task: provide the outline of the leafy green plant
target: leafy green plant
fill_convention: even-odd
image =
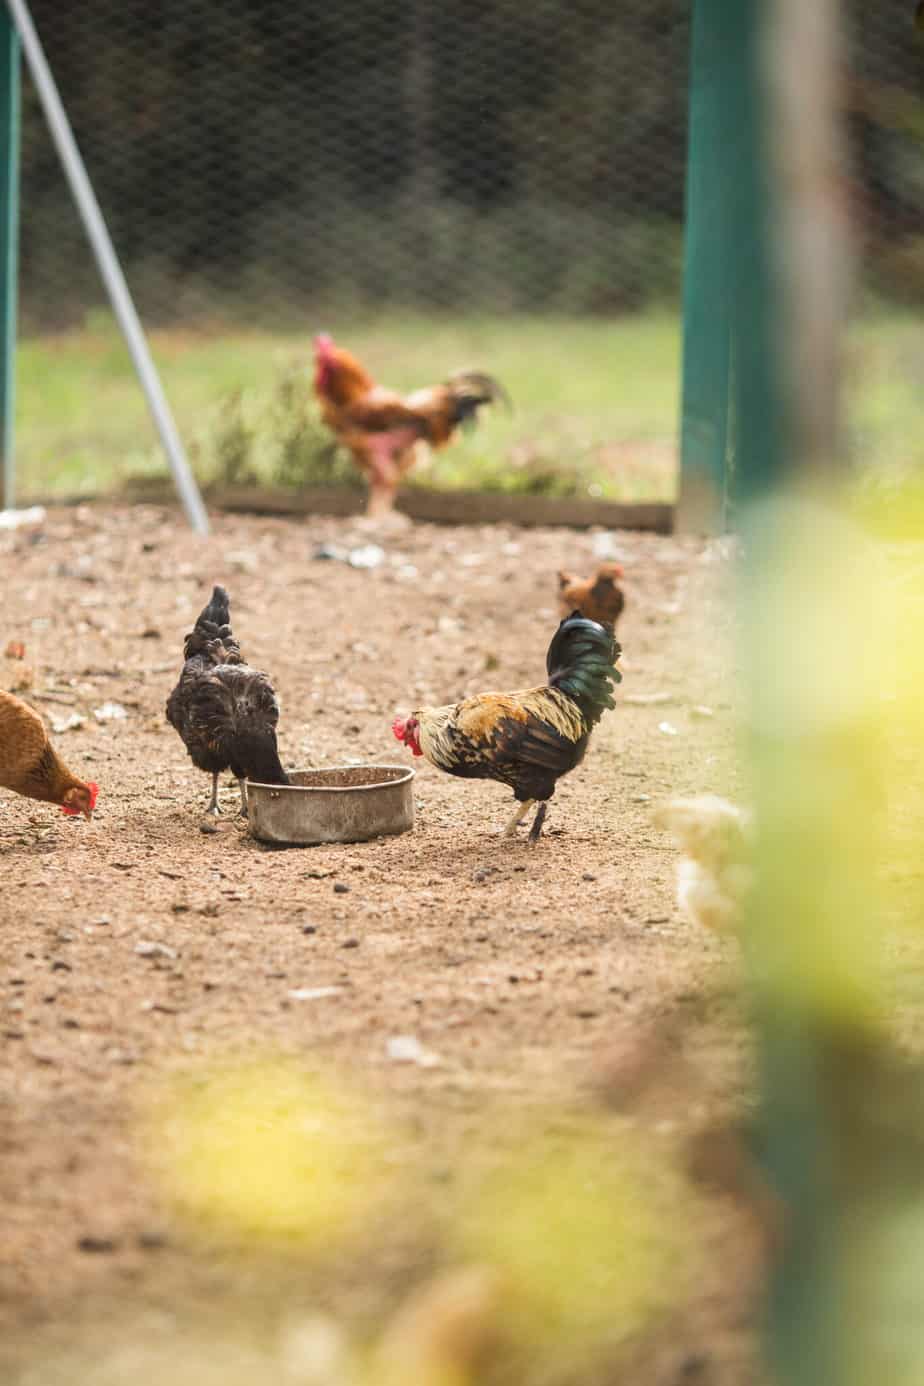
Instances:
[[[254,484],[257,479],[253,462],[255,439],[255,429],[247,420],[245,412],[245,392],[241,389],[236,389],[220,405],[212,442],[215,477],[226,485]]]
[[[206,429],[193,451],[199,462],[198,469],[207,482],[227,486],[266,484],[289,489],[317,486],[356,486],[360,479],[356,468],[323,425],[300,369],[283,371],[268,394],[234,388],[219,404],[213,424]]]
[[[279,378],[267,412],[268,431],[274,454],[271,461],[270,478],[278,486],[295,489],[307,486],[356,486],[360,479],[348,455],[333,439],[320,420],[317,408],[306,387],[302,373],[290,371]]]
[[[436,455],[430,465],[413,471],[408,478],[408,484],[429,489],[444,490],[476,489],[489,492],[557,497],[600,496],[612,489],[612,477],[607,475],[589,448],[566,449],[524,439],[516,442],[503,451],[460,454],[451,450]]]

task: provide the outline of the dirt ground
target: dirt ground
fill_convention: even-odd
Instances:
[[[137,1316],[227,1309],[255,1295],[255,1272],[201,1244],[174,1220],[139,1164],[135,1112],[166,1063],[192,1063],[216,1047],[276,1047],[311,1061],[331,1062],[402,1115],[407,1143],[439,1151],[450,1183],[465,1162],[466,1143],[491,1112],[624,1109],[633,1127],[687,1168],[690,1142],[737,1104],[748,1052],[735,998],[736,948],[696,931],[678,915],[673,894],[674,848],[650,822],[652,804],[672,793],[737,793],[722,549],[690,540],[618,532],[610,538],[627,571],[623,683],[582,767],[559,785],[539,847],[498,839],[512,802],[503,786],[455,780],[416,760],[417,821],[414,834],[352,846],[270,851],[249,837],[229,778],[220,833],[198,831],[209,787],[164,719],[164,702],[179,669],[182,640],[216,580],[230,589],[233,626],[248,660],[271,673],[281,701],[280,751],[287,766],[411,760],[389,732],[394,713],[492,688],[514,689],[541,681],[546,647],[556,622],[555,570],[589,570],[600,535],[548,529],[406,527],[384,537],[385,561],[370,570],[313,557],[322,542],[348,549],[380,539],[355,521],[218,518],[207,542],[194,540],[174,511],[112,506],[52,511],[40,534],[0,535],[0,687],[21,686],[47,717],[86,719],[54,739],[74,771],[101,784],[92,824],[4,794],[0,806],[0,1373],[7,1384],[155,1379],[61,1369],[61,1356],[92,1335],[95,1365]],[[671,1307],[599,1380],[621,1382],[629,1357],[646,1383],[739,1386],[752,1379],[754,1229],[733,1181],[695,1176],[687,1193],[697,1210],[698,1271]],[[329,1311],[373,1320],[430,1254],[400,1242],[363,1266],[298,1275],[291,1302],[322,1302]],[[387,1040],[410,1034],[440,1060],[431,1066],[393,1061]],[[25,643],[25,660],[1,658],[9,640]],[[294,1000],[292,991],[337,988],[327,997]],[[94,712],[119,703],[126,716],[97,721]],[[653,1081],[637,1077],[653,1054]]]

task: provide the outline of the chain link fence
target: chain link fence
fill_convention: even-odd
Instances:
[[[531,0],[443,0],[344,0],[338,5],[267,0],[158,0],[89,0],[81,6],[34,0],[34,16],[121,257],[142,309],[155,322],[220,318],[268,323],[317,307],[611,313],[677,300],[680,277],[690,5],[682,0]],[[887,294],[924,297],[924,106],[921,101],[922,48],[915,43],[911,0],[853,0],[846,95],[853,152],[854,199],[873,287]],[[22,216],[22,311],[27,329],[73,324],[103,296],[29,80],[25,84]]]

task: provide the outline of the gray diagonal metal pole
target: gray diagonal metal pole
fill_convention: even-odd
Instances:
[[[136,311],[103,217],[25,0],[6,0],[19,34],[23,52],[104,282],[174,477],[175,484],[191,526],[202,535],[208,533],[208,519],[197,484],[193,476]]]
[[[17,322],[20,110],[20,47],[16,30],[9,16],[0,13],[0,156],[5,162],[0,168],[0,510],[15,506],[14,430]]]

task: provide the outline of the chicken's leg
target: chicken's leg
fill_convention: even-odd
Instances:
[[[370,485],[366,513],[371,518],[381,518],[392,513],[397,488],[383,482],[374,477],[370,481]]]
[[[505,838],[514,836],[517,828],[529,811],[535,802],[533,799],[529,799],[518,806],[504,828],[502,834]]]
[[[535,844],[539,840],[546,815],[548,806],[547,801],[543,801],[539,805],[537,812],[529,833],[528,839],[529,843]]]
[[[248,799],[246,785],[246,779],[243,777],[238,777],[238,782],[241,798],[241,803],[240,816],[245,818],[249,817],[249,812]]]
[[[214,772],[212,778],[212,789],[210,801],[205,811],[206,816],[210,815],[217,816],[221,813],[218,804],[218,782],[219,776],[218,772]]]
[[[379,517],[391,513],[398,487],[399,471],[396,465],[394,455],[395,444],[391,434],[371,435],[367,442],[367,459],[369,470],[369,496],[367,506],[367,514],[371,517]]]

